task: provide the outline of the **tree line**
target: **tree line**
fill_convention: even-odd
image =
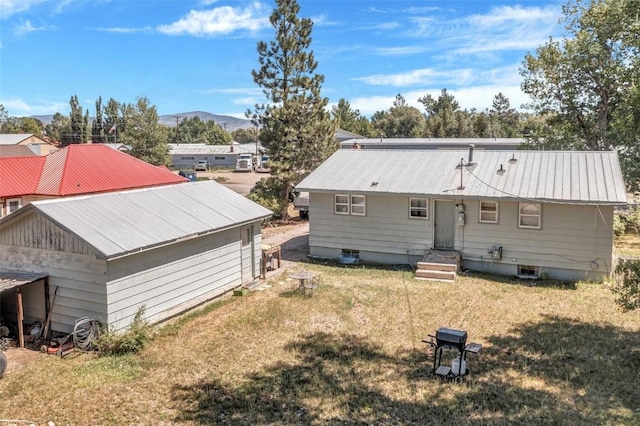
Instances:
[[[375,112],[369,120],[342,98],[329,111],[328,100],[320,94],[324,76],[315,72],[318,64],[310,47],[313,21],[298,16],[300,8],[296,0],[276,0],[276,7],[269,19],[275,33],[272,41],[259,41],[257,48],[259,68],[252,71],[253,80],[263,91],[266,101],[245,113],[254,125],[254,129],[239,129],[229,134],[215,123],[202,121],[197,117],[184,119],[173,129],[158,124],[156,108],[144,96],[132,104],[120,103],[112,99],[103,107],[101,97],[96,102],[96,119],[90,122],[88,111],[83,111],[76,96],[71,96],[69,117],[55,114],[53,122],[44,127],[35,119],[10,117],[1,105],[2,133],[43,133],[62,144],[92,142],[121,142],[132,146],[134,154],[155,164],[165,164],[166,142],[226,144],[233,139],[242,143],[260,141],[270,154],[274,179],[263,189],[267,193],[279,195],[278,210],[282,210],[290,188],[338,148],[334,139],[335,129],[340,128],[367,137],[407,138],[412,137],[524,137],[526,148],[573,150],[617,150],[629,190],[640,191],[640,40],[640,0],[570,0],[563,6],[560,22],[564,25],[565,35],[560,39],[552,39],[524,57],[520,71],[523,80],[520,88],[532,99],[525,112],[518,112],[501,92],[495,95],[491,108],[482,111],[463,109],[454,96],[444,88],[436,98],[428,94],[418,99],[424,111],[409,105],[402,94],[398,94],[389,109]]]

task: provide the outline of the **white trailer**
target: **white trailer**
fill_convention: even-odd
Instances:
[[[269,160],[269,156],[267,155],[261,155],[256,165],[256,172],[264,173],[268,173],[270,172],[269,163],[268,165]]]

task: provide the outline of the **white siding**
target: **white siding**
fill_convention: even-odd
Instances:
[[[462,253],[465,268],[510,274],[516,274],[518,265],[536,266],[548,273],[551,278],[574,279],[595,279],[608,276],[612,271],[613,222],[613,207],[558,204],[552,203],[542,204],[542,229],[523,229],[518,227],[518,202],[499,201],[499,220],[497,224],[479,223],[479,200],[467,200],[454,200],[465,205],[465,226],[455,225],[454,248]],[[361,260],[386,263],[414,261],[432,247],[433,200],[430,200],[429,220],[408,219],[408,197],[367,195],[367,213],[365,217],[334,214],[334,194],[310,193],[311,220],[309,240],[311,255],[336,258],[343,248],[360,251]],[[491,260],[487,251],[494,245],[503,246],[502,260]]]
[[[105,261],[97,259],[93,256],[25,247],[2,245],[0,247],[0,268],[5,268],[10,270],[49,274],[49,286],[51,294],[59,286],[54,306],[51,323],[51,330],[70,334],[77,319],[86,316],[103,321],[107,318],[105,279],[106,268]]]
[[[502,260],[492,262],[493,264],[514,265],[512,269],[514,274],[518,265],[538,266],[552,274],[554,269],[579,271],[584,277],[586,272],[589,277],[606,276],[611,272],[613,237],[612,225],[613,217],[613,207],[555,204],[542,204],[542,229],[522,229],[518,227],[518,202],[499,202],[499,224],[478,223],[479,202],[475,200],[465,200],[466,223],[463,228],[458,228],[457,244],[456,249],[462,251],[464,260],[475,262],[491,262],[487,251],[495,244],[503,247]]]
[[[309,243],[311,256],[337,257],[343,249],[360,250],[361,259],[367,261],[380,261],[379,254],[394,254],[397,261],[407,262],[408,256],[423,256],[432,246],[432,212],[430,211],[428,220],[418,219],[409,219],[409,197],[391,196],[385,197],[368,195],[366,199],[366,216],[338,215],[334,213],[334,194],[312,193],[310,197],[310,210],[311,214]]]
[[[242,284],[241,261],[242,248],[239,227],[179,243],[110,261],[108,265],[107,285],[109,308],[108,322],[114,327],[118,329],[129,325],[133,317],[141,306],[145,304],[146,318],[153,322],[160,321],[223,293]],[[260,225],[256,223],[254,241],[260,242]],[[256,266],[255,273],[259,273]]]

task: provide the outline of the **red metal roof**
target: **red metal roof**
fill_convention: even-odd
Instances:
[[[52,195],[63,196],[90,193],[105,192],[186,182],[187,179],[138,159],[130,155],[100,144],[73,144],[47,156],[42,175],[37,190],[38,195]]]
[[[113,191],[187,182],[187,179],[162,168],[150,164],[124,153],[100,144],[73,144],[43,157],[15,158],[0,158],[0,197],[31,195],[63,196]]]
[[[39,156],[33,157],[20,157],[0,158],[0,197],[3,198],[34,194],[37,187],[40,175],[45,161],[45,157]]]

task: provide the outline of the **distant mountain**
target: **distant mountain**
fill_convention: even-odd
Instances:
[[[170,127],[176,127],[176,120],[181,121],[185,118],[191,118],[197,116],[204,121],[212,120],[228,131],[226,132],[231,132],[239,128],[252,128],[253,126],[250,120],[237,118],[232,116],[212,114],[204,111],[195,111],[191,112],[188,112],[164,115],[160,115],[158,120],[160,124]],[[30,117],[40,120],[44,125],[51,124],[53,117],[53,115],[34,115]],[[94,117],[90,117],[90,121],[94,121]]]
[[[177,114],[163,115],[159,116],[159,123],[171,127],[176,127],[176,120],[181,121],[185,118],[199,117],[201,120],[206,121],[212,120],[216,123],[225,128],[227,132],[231,132],[239,128],[252,128],[253,126],[250,120],[237,118],[232,116],[212,114],[204,111],[193,111],[195,112],[175,113]]]

